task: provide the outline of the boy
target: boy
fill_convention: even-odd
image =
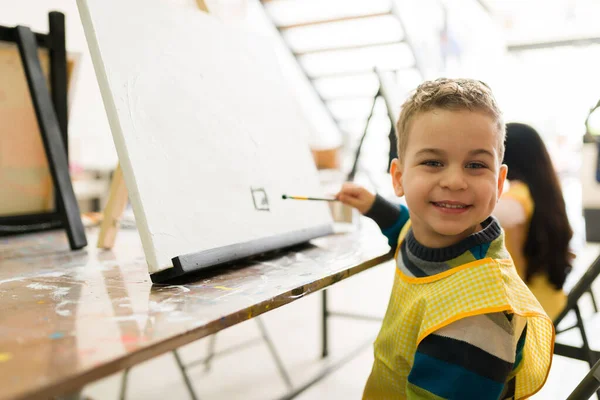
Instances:
[[[405,196],[408,207],[394,205],[356,185],[346,183],[336,198],[375,220],[395,250],[397,265],[391,297],[380,332],[374,344],[375,361],[363,395],[363,399],[519,399],[529,397],[542,387],[549,371],[554,343],[554,328],[537,301],[518,276],[504,245],[503,233],[498,223],[491,215],[503,187],[508,168],[500,163],[503,158],[505,129],[501,113],[489,88],[479,81],[464,79],[439,79],[421,84],[403,106],[397,126],[398,158],[392,162],[390,171],[396,196]]]

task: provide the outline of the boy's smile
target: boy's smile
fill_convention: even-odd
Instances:
[[[456,243],[480,229],[480,223],[491,215],[503,186],[507,168],[500,165],[498,150],[498,130],[496,121],[485,113],[475,111],[434,109],[415,116],[411,123],[407,145],[403,155],[403,161],[394,160],[391,171],[397,196],[405,195],[411,218],[415,238],[423,245],[436,248],[449,246]]]
[[[431,202],[435,207],[439,209],[440,212],[454,214],[459,214],[467,211],[471,205],[460,202],[453,201],[447,200],[443,200],[445,201]]]

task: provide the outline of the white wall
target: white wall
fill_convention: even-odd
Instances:
[[[71,108],[69,114],[69,144],[71,165],[95,168],[114,168],[117,162],[117,158],[102,101],[87,46],[75,0],[0,0],[0,25],[5,26],[25,25],[37,32],[48,33],[48,11],[59,11],[64,13],[66,19],[67,47],[68,51],[81,54],[80,63],[76,72],[70,94],[74,97],[70,99]]]

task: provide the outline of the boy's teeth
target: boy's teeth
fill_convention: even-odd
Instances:
[[[435,204],[441,207],[448,208],[454,208],[452,209],[460,208],[464,208],[467,206],[461,205],[454,205],[443,203],[437,203]]]

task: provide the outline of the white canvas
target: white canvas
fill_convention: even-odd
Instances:
[[[314,196],[322,195],[317,173],[305,138],[310,126],[305,120],[280,73],[275,56],[268,44],[237,27],[226,25],[195,7],[193,2],[165,0],[78,0],[79,8],[118,154],[146,255],[150,274],[172,267],[172,258],[180,255],[224,249],[230,253],[228,259],[266,250],[270,247],[288,245],[331,232],[331,221],[327,206],[321,202],[281,200],[282,194]],[[268,198],[268,211],[256,209],[255,202],[260,202],[261,192],[253,200],[252,189],[262,189]],[[260,244],[263,239],[272,243],[266,246]]]

